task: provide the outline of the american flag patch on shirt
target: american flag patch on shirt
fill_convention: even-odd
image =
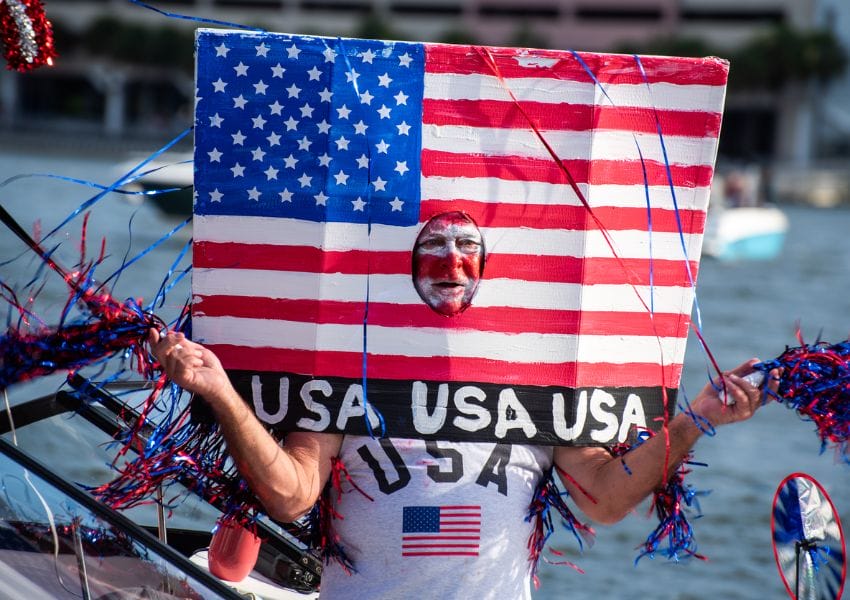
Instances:
[[[408,506],[403,508],[402,549],[402,556],[477,556],[479,552],[481,525],[481,506],[450,506]]]

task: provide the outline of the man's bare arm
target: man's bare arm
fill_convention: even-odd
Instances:
[[[619,521],[664,482],[665,474],[668,478],[688,454],[702,433],[689,415],[679,414],[669,421],[666,433],[661,432],[620,458],[613,457],[604,447],[557,447],[554,456],[556,465],[566,474],[560,478],[579,508],[592,520],[602,523],[613,523]],[[741,377],[752,371],[752,366],[757,360],[753,358],[724,376],[728,398],[735,403],[725,406],[722,400],[723,393],[708,383],[691,404],[691,410],[715,426],[746,420],[763,404],[763,393]],[[778,371],[772,371],[767,386],[776,391]]]
[[[152,352],[172,381],[205,400],[214,414],[238,470],[271,517],[284,522],[295,520],[313,506],[329,477],[332,463],[331,459],[339,453],[342,435],[304,432],[288,433],[283,447],[269,434],[234,388],[217,358],[210,350],[185,338],[182,334],[161,335],[152,329],[149,339]]]

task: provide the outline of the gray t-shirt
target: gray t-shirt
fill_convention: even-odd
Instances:
[[[453,443],[403,439],[377,440],[367,437],[345,436],[339,455],[354,483],[374,500],[369,500],[342,477],[344,492],[335,506],[342,518],[334,521],[334,532],[358,571],[349,575],[336,562],[327,565],[322,577],[321,599],[482,598],[531,598],[528,541],[533,525],[525,520],[535,488],[552,461],[552,448],[486,443]]]

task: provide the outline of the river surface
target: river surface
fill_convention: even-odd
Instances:
[[[695,448],[695,459],[709,466],[696,468],[688,480],[696,489],[712,491],[700,500],[703,516],[693,522],[700,551],[708,561],[691,560],[676,564],[661,557],[643,559],[635,566],[636,549],[655,526],[644,507],[615,526],[597,527],[596,545],[579,555],[571,537],[559,531],[552,543],[585,571],[583,575],[566,566],[543,565],[540,588],[534,595],[538,600],[647,598],[689,600],[714,598],[767,599],[786,597],[774,560],[770,529],[772,502],[777,486],[789,473],[807,472],[817,479],[831,496],[838,513],[850,520],[850,466],[838,463],[830,449],[822,454],[813,426],[780,405],[770,405],[747,423],[721,428],[714,437],[704,437]],[[846,339],[850,330],[850,210],[783,207],[792,224],[783,253],[776,261],[727,264],[704,258],[697,286],[702,329],[709,348],[723,368],[729,368],[752,356],[770,359],[796,343],[795,330],[799,322],[806,341]],[[125,254],[130,257],[150,246],[177,223],[149,206],[111,194],[94,205],[87,233],[88,257],[96,256],[104,237],[109,258],[96,272],[104,279],[120,265]],[[50,232],[96,190],[64,180],[34,177],[19,179],[0,189],[0,203],[29,231]],[[120,173],[119,163],[128,158],[120,153],[68,155],[52,152],[49,147],[32,152],[3,146],[0,139],[0,181],[18,174],[47,173],[109,185]],[[151,299],[191,235],[187,228],[163,242],[119,277],[115,297],[140,296]],[[70,448],[53,436],[21,432],[18,439],[60,470],[70,472],[88,461],[87,439]],[[15,261],[0,265],[0,279],[18,286],[35,276],[39,263],[5,227],[0,234],[0,262]],[[682,388],[693,398],[707,379],[707,360],[692,334],[687,354]],[[56,255],[64,265],[78,262],[82,218],[72,219],[46,246],[61,243]],[[42,275],[47,284],[39,296],[39,314],[54,319],[68,295],[59,276]],[[171,291],[156,312],[167,319],[175,317],[188,295],[188,278]],[[12,403],[55,389],[55,378],[12,387],[9,395]],[[105,449],[92,449],[91,454],[104,461]]]

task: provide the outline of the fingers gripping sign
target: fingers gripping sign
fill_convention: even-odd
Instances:
[[[780,371],[776,369],[770,372],[766,383],[753,376],[752,365],[757,363],[759,359],[751,359],[732,370],[724,373],[708,384],[697,397],[693,403],[695,412],[705,418],[714,426],[741,421],[748,419],[763,405],[770,400],[772,394],[776,392]]]
[[[213,392],[228,384],[227,376],[215,355],[204,347],[186,338],[183,333],[163,333],[151,328],[148,339],[151,351],[168,377],[176,384],[188,391],[207,397]]]

